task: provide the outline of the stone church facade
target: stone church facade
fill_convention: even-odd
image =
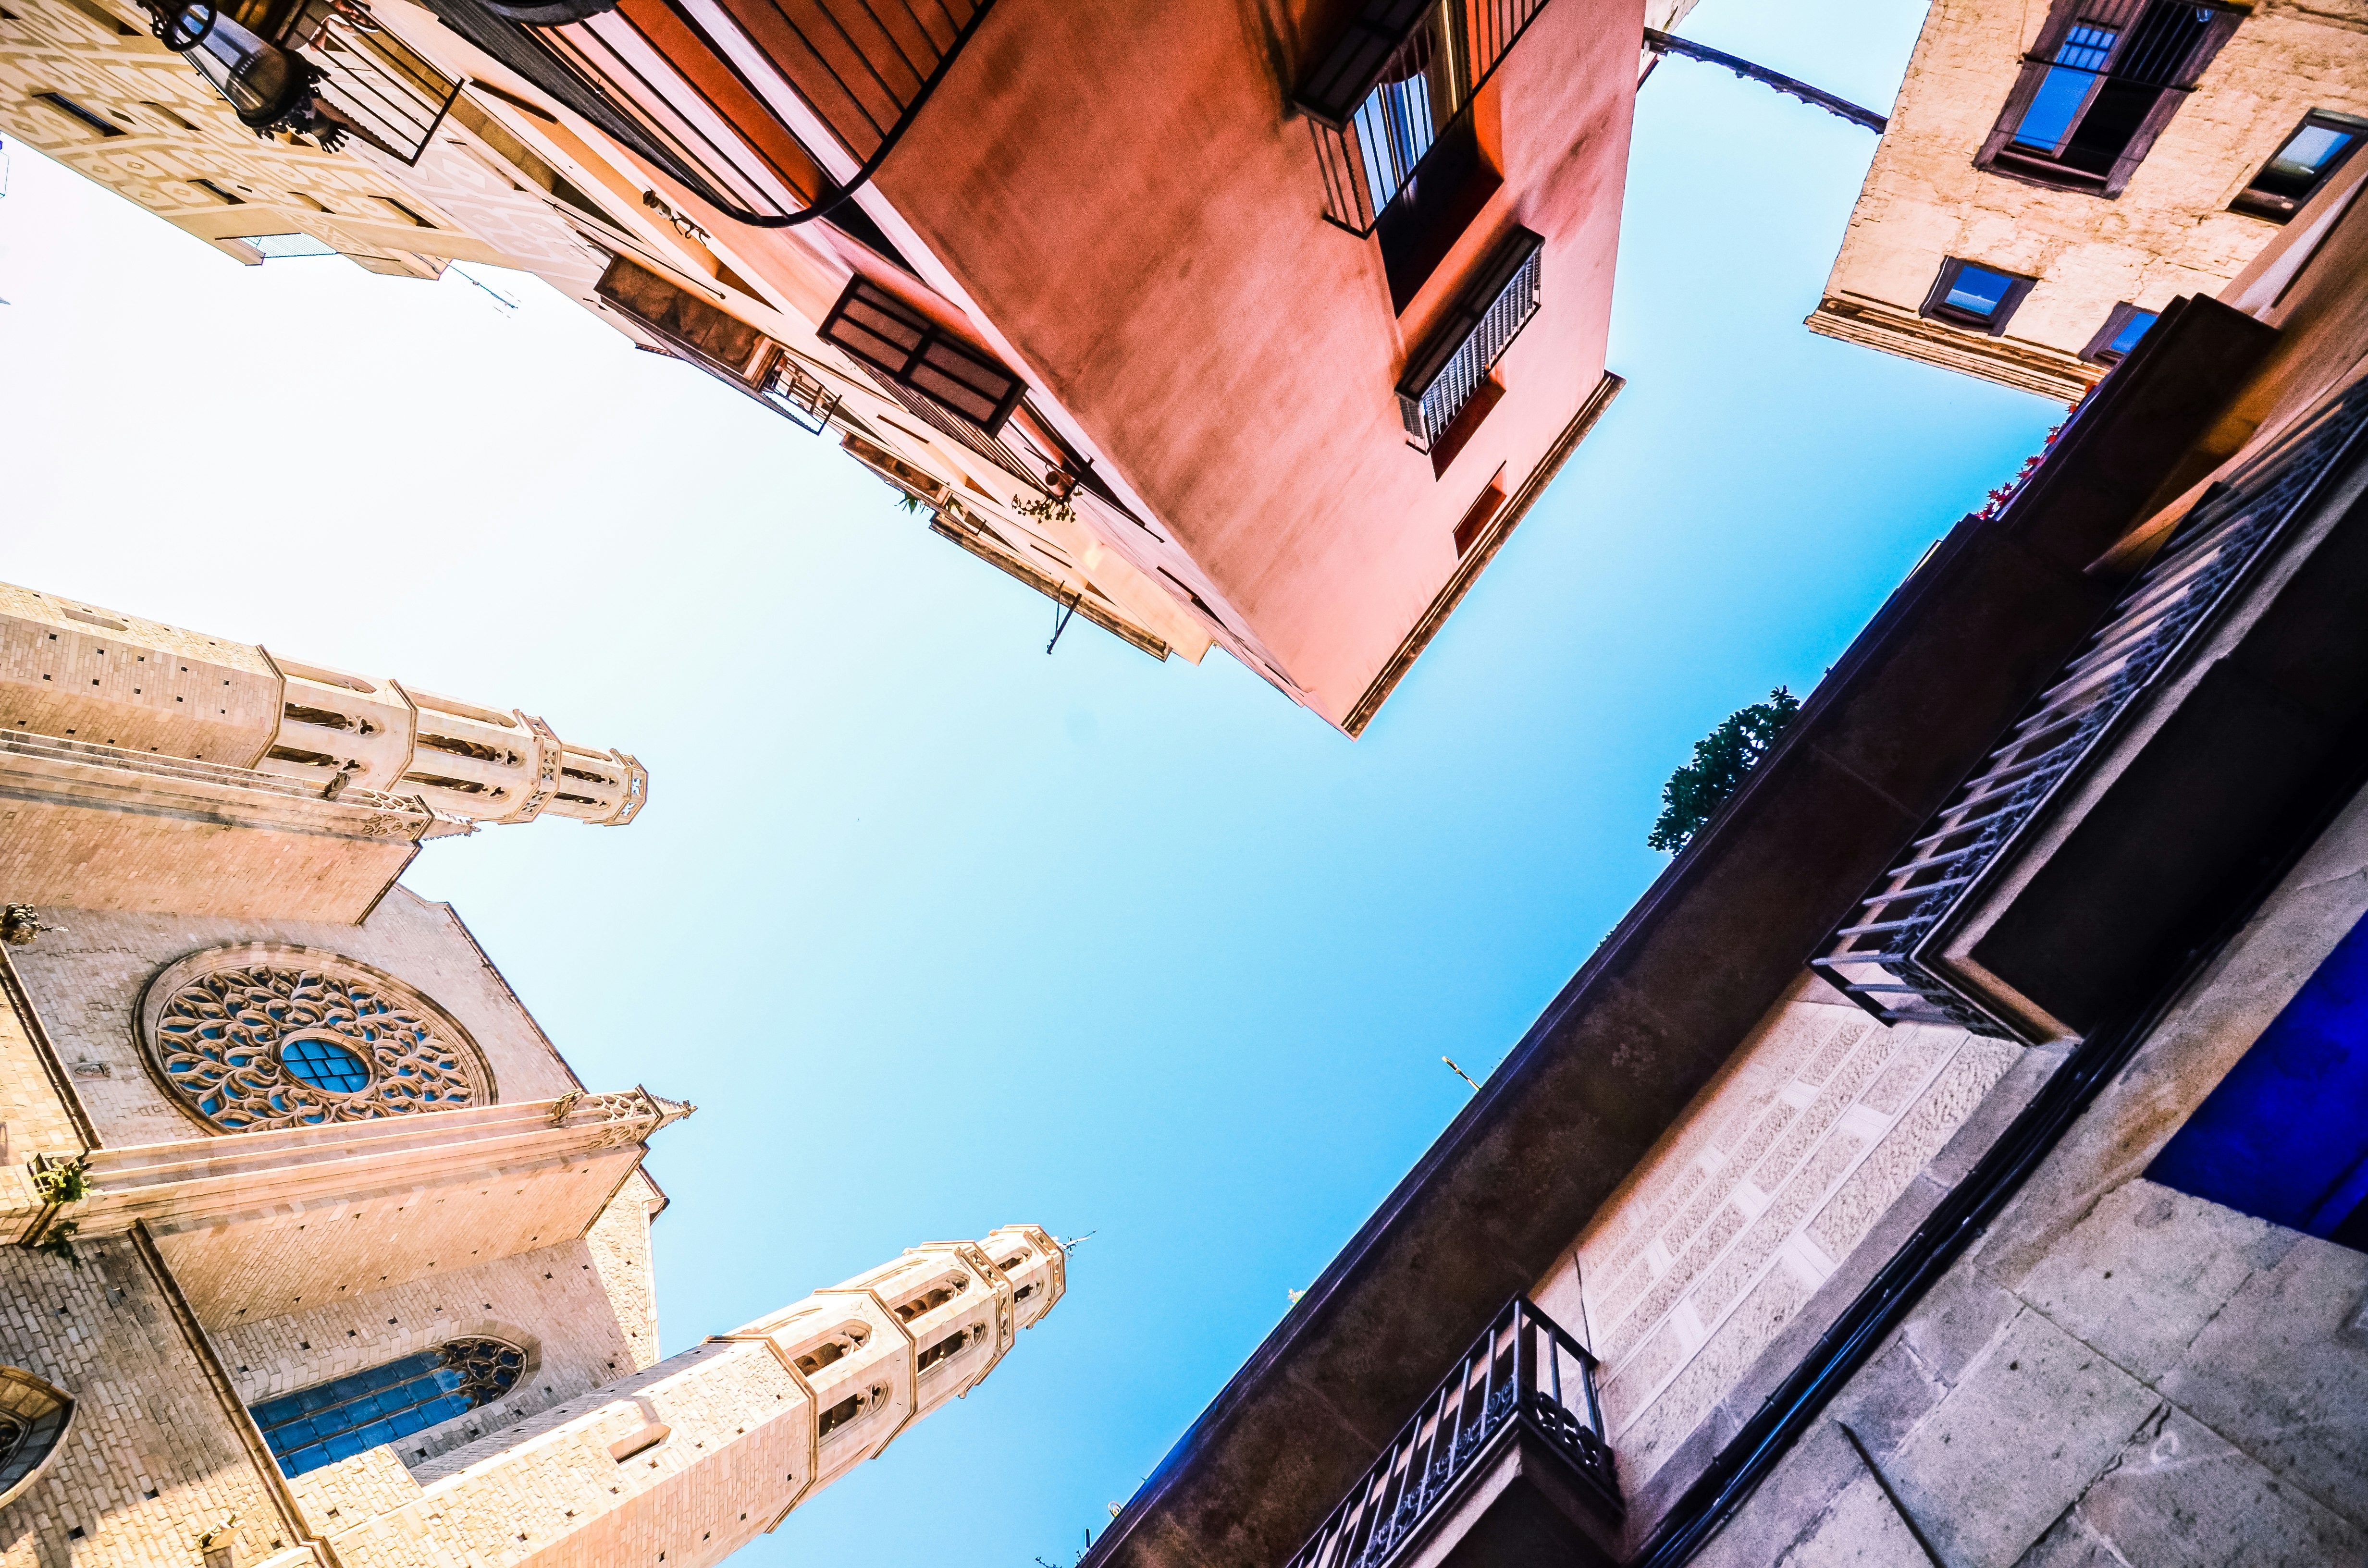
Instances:
[[[360,1568],[717,1562],[988,1372],[1064,1291],[1064,1253],[1035,1226],[929,1245],[668,1358],[659,1356],[649,1235],[666,1199],[643,1167],[649,1140],[693,1109],[634,1085],[582,1084],[450,906],[421,899],[394,880],[425,840],[552,814],[622,826],[645,800],[646,774],[631,756],[564,741],[543,720],[12,586],[0,590],[0,1564]]]

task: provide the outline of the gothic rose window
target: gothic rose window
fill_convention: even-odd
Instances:
[[[510,1391],[525,1367],[524,1352],[499,1340],[466,1337],[249,1407],[284,1472],[292,1477],[400,1438],[484,1405]]]
[[[31,1373],[17,1367],[0,1367],[0,1507],[17,1500],[43,1471],[63,1440],[74,1413],[74,1401],[62,1391]]]
[[[490,1103],[490,1074],[464,1032],[432,1004],[398,982],[359,964],[304,949],[257,947],[198,955],[171,966],[151,984],[142,1010],[152,1067],[182,1108],[218,1131],[244,1132],[325,1124]]]

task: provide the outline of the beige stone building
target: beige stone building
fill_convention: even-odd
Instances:
[[[552,815],[622,826],[643,808],[647,778],[632,756],[564,740],[543,719],[37,592],[0,585],[0,1564],[373,1568],[717,1562],[988,1373],[1064,1292],[1063,1250],[1034,1226],[927,1246],[673,1357],[660,1358],[648,1228],[666,1201],[643,1166],[649,1139],[693,1109],[635,1086],[583,1085],[449,906],[422,900],[395,880],[425,842]]]
[[[1069,503],[1057,439],[1024,426],[992,443],[902,397],[815,329],[863,264],[858,242],[817,229],[769,236],[755,259],[675,210],[629,153],[591,127],[539,106],[532,90],[403,0],[363,6],[333,0],[231,8],[322,74],[319,99],[344,119],[334,133],[250,129],[211,82],[157,38],[158,18],[128,0],[28,0],[0,9],[0,135],[25,142],[245,264],[329,250],[388,277],[434,278],[455,261],[534,273],[642,347],[677,358],[828,439],[925,509],[931,531],[1146,653],[1199,662],[1212,639],[1177,598],[1098,541]]]
[[[2368,138],[2368,6],[2351,0],[2329,4],[2192,5],[2165,0],[1934,0],[1824,294],[1808,323],[1813,331],[2070,402],[2096,382],[2175,296],[2218,292]]]

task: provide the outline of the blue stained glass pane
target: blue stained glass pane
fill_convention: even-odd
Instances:
[[[1946,296],[1946,303],[1954,308],[1987,318],[1997,312],[2015,281],[2012,278],[1983,267],[1968,264],[1962,266]]]
[[[466,1369],[447,1364],[453,1360],[513,1368],[522,1359],[513,1348],[490,1341],[463,1339],[251,1406],[285,1472],[294,1476],[462,1415],[507,1390],[516,1374],[472,1382]]]
[[[2157,318],[2156,312],[2140,312],[2133,313],[2108,347],[2108,352],[2117,356],[2126,356],[2136,345]]]
[[[280,1062],[290,1074],[314,1087],[339,1094],[351,1094],[367,1086],[370,1080],[369,1069],[356,1052],[332,1040],[314,1038],[292,1041],[281,1046]]]

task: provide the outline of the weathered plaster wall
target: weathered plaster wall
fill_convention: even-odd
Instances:
[[[2180,1563],[2355,1564],[2368,1558],[2368,1257],[2144,1180],[2147,1164],[2368,907],[2368,798],[2362,799],[2328,833],[2071,1131],[1988,1232],[1930,1293],[1699,1560],[1707,1568],[1790,1568],[1919,1559],[1906,1526],[1839,1431],[1845,1423],[1861,1437],[1912,1517],[1953,1568]]]
[[[2217,293],[2276,233],[2276,225],[2226,209],[2309,109],[2368,113],[2368,5],[2350,0],[2308,6],[2278,0],[2257,6],[2218,54],[2117,199],[2053,189],[1987,173],[1974,165],[2049,13],[2038,0],[1935,0],[1854,212],[1812,329],[2032,390],[2069,396],[2103,373],[2076,358],[2119,301],[2157,311],[2180,293]],[[1943,259],[1952,255],[2040,279],[1998,340],[1916,317]]]

